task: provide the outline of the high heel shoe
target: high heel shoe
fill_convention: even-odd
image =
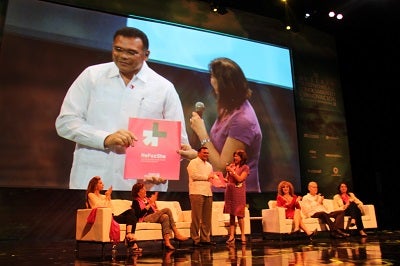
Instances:
[[[128,237],[129,234],[127,234],[125,238],[125,244],[128,248],[129,252],[132,254],[137,254],[142,252],[143,250],[143,249],[138,247],[136,238],[132,237]]]
[[[134,245],[136,242],[137,241],[135,237],[129,237],[129,235],[133,235],[132,233],[128,233],[127,235],[126,233],[125,239],[124,241],[126,246],[130,247]]]
[[[295,235],[300,233],[300,229],[299,229],[292,231],[291,234]]]
[[[169,245],[165,245],[165,249],[169,251],[175,250],[175,247],[170,244]]]
[[[130,249],[131,253],[135,254],[142,253],[143,249],[138,247],[136,242],[135,242]]]
[[[228,239],[226,242],[226,244],[230,245],[235,243],[235,238],[231,238],[233,239]]]
[[[312,238],[316,236],[318,231],[317,230],[316,228],[315,230],[311,232],[312,233],[308,235],[309,239],[312,240],[314,239]]]
[[[182,242],[183,241],[185,241],[189,239],[190,238],[180,235],[175,235],[174,238],[175,239]]]
[[[350,222],[349,226],[352,227],[356,225],[355,223],[355,219],[351,219]]]
[[[360,230],[359,233],[361,237],[367,237],[367,235],[364,230]]]

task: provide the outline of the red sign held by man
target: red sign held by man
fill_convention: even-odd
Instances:
[[[180,149],[181,139],[181,125],[180,121],[175,121],[137,118],[130,118],[128,128],[139,140],[135,142],[135,146],[127,148],[126,155],[124,179],[152,179],[179,180],[180,162],[180,156],[176,151]]]

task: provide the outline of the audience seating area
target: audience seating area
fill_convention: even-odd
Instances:
[[[285,214],[285,209],[282,207],[277,207],[275,199],[268,201],[268,209],[262,209],[262,224],[264,233],[289,233],[292,231],[292,227],[293,219],[286,219]],[[366,204],[364,207],[364,214],[362,218],[365,229],[373,229],[377,228],[377,222],[374,205]],[[321,223],[320,219],[314,218],[305,218],[303,214],[302,214],[304,222],[308,229],[313,230],[323,231],[328,230],[326,224]],[[324,199],[323,203],[329,211],[333,211],[333,199]],[[345,223],[344,228],[346,228],[349,218],[350,217],[345,217]],[[347,229],[356,229],[356,226]]]

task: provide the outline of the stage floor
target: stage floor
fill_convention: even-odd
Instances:
[[[247,245],[243,245],[239,242],[232,246],[226,246],[224,237],[217,237],[212,240],[216,241],[216,246],[193,248],[191,239],[179,245],[173,242],[177,250],[168,252],[162,248],[162,241],[148,241],[138,243],[143,250],[141,255],[127,256],[126,249],[123,244],[119,245],[116,261],[112,263],[111,250],[111,245],[106,245],[104,250],[105,254],[104,258],[101,257],[102,252],[101,245],[96,244],[80,243],[79,257],[77,257],[75,240],[53,241],[39,240],[25,241],[9,240],[0,242],[0,265],[74,265],[78,266],[101,265],[247,265],[375,265],[400,265],[400,231],[370,231],[367,238],[352,236],[346,239],[330,239],[326,233],[320,233],[311,241],[303,236],[298,237],[288,236],[281,238],[269,235],[254,235],[247,241]]]

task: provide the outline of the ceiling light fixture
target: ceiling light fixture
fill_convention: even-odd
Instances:
[[[229,13],[228,12],[225,5],[224,0],[211,0],[210,3],[210,10],[215,13],[217,13],[223,15],[227,13]]]

